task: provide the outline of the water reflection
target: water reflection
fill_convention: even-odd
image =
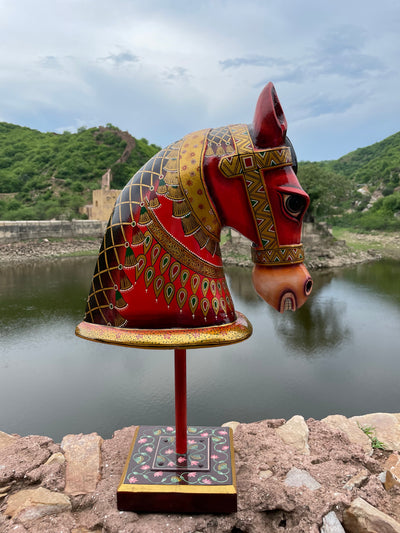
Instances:
[[[318,299],[318,294],[309,300],[308,304],[300,309],[295,313],[285,313],[279,320],[275,320],[275,329],[277,333],[282,339],[285,345],[292,353],[307,357],[326,356],[334,353],[334,349],[344,342],[351,338],[351,328],[345,323],[346,307],[345,303],[336,301],[334,298]]]
[[[325,271],[314,274],[314,284],[312,294],[305,305],[294,313],[288,312],[282,315],[275,312],[271,312],[276,334],[281,338],[287,349],[291,351],[292,355],[309,357],[326,356],[343,342],[351,338],[351,329],[345,320],[346,308],[345,303],[332,298],[321,297],[322,291],[329,286],[335,276],[334,271]],[[247,304],[253,304],[252,311],[258,306],[263,309],[266,305],[257,295],[251,283],[251,269],[235,268],[229,268],[228,273],[229,284],[234,295]]]
[[[361,264],[351,269],[347,269],[338,272],[338,277],[358,285],[362,285],[370,291],[384,295],[394,302],[400,305],[399,261],[394,260],[386,260],[368,264]]]
[[[227,278],[229,286],[233,295],[238,298],[243,302],[246,302],[247,304],[254,303],[261,301],[254,288],[251,281],[252,269],[251,267],[241,268],[243,267],[229,267],[226,271]]]
[[[50,328],[58,317],[67,315],[79,318],[84,316],[85,302],[90,283],[90,276],[94,269],[95,258],[66,258],[53,261],[12,266],[1,269],[0,282],[0,294],[3,310],[0,316],[0,327],[3,332],[19,324],[27,328],[36,327],[38,323],[48,322]]]
[[[334,272],[313,272],[314,290],[306,304],[295,313],[278,314],[256,295],[251,282],[251,269],[228,269],[227,276],[236,308],[247,316],[254,326],[254,334],[247,342],[230,346],[188,351],[188,418],[191,424],[217,425],[232,419],[248,422],[265,418],[288,418],[295,414],[320,418],[333,413],[341,413],[347,416],[376,411],[398,412],[400,393],[398,385],[400,332],[399,263],[369,264]],[[96,258],[69,259],[20,267],[2,268],[0,279],[0,299],[2,303],[0,318],[0,404],[10,408],[0,410],[0,430],[6,432],[46,434],[59,441],[65,434],[96,431],[106,438],[115,430],[128,425],[173,423],[173,352],[131,349],[88,342],[74,336],[75,326],[82,318]]]

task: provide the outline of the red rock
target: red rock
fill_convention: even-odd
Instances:
[[[321,420],[321,421],[327,424],[331,427],[338,429],[344,433],[352,443],[357,444],[361,446],[365,452],[371,452],[371,442],[367,435],[363,432],[354,419],[348,419],[342,415],[331,415]]]
[[[363,483],[367,481],[370,474],[367,470],[364,469],[358,473],[354,476],[344,485],[344,489],[352,491],[355,488],[359,488]]]
[[[384,466],[386,476],[384,484],[386,490],[390,490],[393,486],[397,485],[400,486],[400,458],[399,454],[392,454],[387,460]]]
[[[42,465],[51,455],[50,446],[55,444],[50,438],[38,436],[28,436],[15,439],[7,447],[0,449],[0,486],[14,479],[22,479],[26,476],[27,472]]]
[[[12,495],[8,498],[7,507],[4,514],[13,518],[17,517],[20,522],[26,523],[48,515],[52,515],[71,510],[71,502],[67,496],[59,493],[53,492],[41,487],[34,489],[22,490]]]
[[[18,438],[18,437],[11,435],[8,434],[1,431],[0,432],[0,449],[7,447],[15,442]]]
[[[193,514],[174,514],[119,512],[116,505],[116,492],[136,427],[126,428],[115,432],[113,438],[105,440],[101,447],[101,478],[94,491],[70,497],[73,509],[36,517],[20,523],[18,513],[11,519],[4,515],[9,503],[21,491],[33,492],[39,485],[53,495],[66,496],[62,492],[65,482],[66,464],[74,458],[72,443],[85,449],[90,441],[96,458],[94,472],[99,470],[101,437],[84,435],[69,436],[64,439],[65,455],[70,444],[69,456],[64,465],[64,454],[60,454],[60,447],[47,438],[39,437],[17,438],[12,445],[0,451],[0,494],[6,494],[0,501],[0,533],[99,533],[104,530],[110,533],[139,533],[216,532],[247,531],[253,533],[321,533],[336,533],[335,527],[339,531],[344,509],[351,507],[352,498],[360,497],[383,514],[400,523],[400,488],[396,485],[388,493],[377,475],[384,470],[385,453],[365,454],[359,444],[354,444],[338,429],[324,422],[308,419],[310,456],[302,454],[292,445],[285,445],[275,429],[285,425],[285,420],[270,420],[238,425],[234,435],[235,456],[238,491],[238,512],[227,515]],[[397,453],[385,465],[388,470],[397,463]],[[35,514],[41,512],[40,505],[33,505]],[[352,490],[345,490],[346,481],[352,485]],[[300,475],[292,479],[293,469]],[[383,528],[374,530],[380,533],[387,533]],[[10,481],[4,482],[3,471]],[[75,464],[77,471],[81,462]],[[302,486],[287,486],[295,483]],[[58,508],[51,506],[51,512]],[[353,425],[363,434],[353,421]]]
[[[361,498],[357,498],[352,503],[348,509],[344,513],[344,525],[347,533],[400,533],[400,523],[395,520],[385,513],[380,511]]]
[[[81,434],[77,435],[68,435],[63,438],[61,445],[65,455],[66,461],[66,478],[65,493],[72,495],[88,494],[95,491],[97,484],[100,479],[101,455],[101,450],[102,438],[96,433],[85,435]]]

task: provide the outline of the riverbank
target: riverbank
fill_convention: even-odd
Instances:
[[[67,239],[44,239],[22,241],[5,244],[0,244],[0,267],[16,264],[25,264],[31,262],[54,260],[61,257],[66,257],[92,255],[96,257],[99,251],[101,239],[97,238]]]
[[[238,511],[231,514],[166,514],[123,512],[117,510],[116,491],[136,427],[132,426],[116,431],[111,439],[104,440],[96,433],[65,436],[59,445],[47,437],[9,435],[0,431],[0,532],[5,533],[175,533],[259,533],[267,531],[273,533],[371,533],[379,531],[400,532],[400,414],[377,413],[347,418],[341,415],[329,416],[322,420],[306,419],[297,415],[288,420],[274,419],[245,424],[234,422],[224,424],[233,430],[238,499]],[[149,480],[154,476],[158,481],[159,471],[146,473]],[[211,485],[211,474],[199,478]]]
[[[334,231],[333,236],[325,240],[326,245],[322,246],[320,241],[315,242],[311,241],[305,242],[306,264],[310,270],[340,267],[377,260],[383,258],[400,259],[400,235],[391,233],[375,232],[368,234],[357,234],[347,231]],[[102,239],[94,238],[86,238],[76,239],[70,238],[68,239],[38,239],[4,244],[0,244],[0,267],[12,264],[21,264],[33,261],[52,260],[63,257],[91,255],[97,256]],[[221,247],[225,265],[253,266],[250,256],[250,243],[244,238],[234,242],[226,240]]]
[[[305,263],[309,270],[327,269],[344,267],[383,259],[393,259],[400,260],[400,235],[396,233],[374,232],[370,234],[358,234],[348,231],[331,231],[326,229],[322,231],[315,231],[304,236]],[[222,250],[225,264],[231,265],[252,266],[250,255],[250,244],[245,238],[239,238],[231,241],[227,240],[222,246]]]

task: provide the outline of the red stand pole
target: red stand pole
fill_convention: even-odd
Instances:
[[[176,453],[181,454],[187,454],[187,391],[186,368],[186,349],[175,349],[174,359],[175,365],[175,414],[176,436]]]

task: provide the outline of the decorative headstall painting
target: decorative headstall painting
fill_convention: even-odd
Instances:
[[[233,323],[236,319],[235,308],[225,279],[219,243],[222,226],[231,226],[252,241],[253,282],[258,294],[279,311],[294,310],[304,303],[312,288],[311,278],[303,264],[304,254],[301,239],[302,218],[310,200],[296,178],[296,157],[290,141],[286,136],[287,123],[273,85],[269,82],[259,97],[252,125],[240,124],[194,132],[168,146],[153,157],[129,181],[118,198],[103,239],[88,299],[85,322],[122,328],[191,328]]]

